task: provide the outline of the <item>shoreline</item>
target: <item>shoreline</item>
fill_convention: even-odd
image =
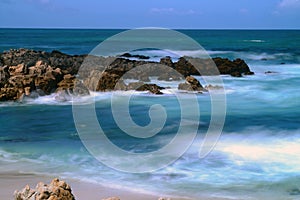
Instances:
[[[75,196],[76,200],[86,200],[84,199],[95,200],[104,199],[112,197],[118,197],[122,200],[136,200],[140,199],[147,200],[154,200],[163,197],[135,191],[129,191],[124,189],[118,188],[106,187],[102,185],[79,180],[75,179],[67,178],[59,178],[59,179],[67,182],[71,187],[73,195]],[[13,198],[14,191],[16,190],[20,191],[28,184],[31,188],[35,188],[38,183],[42,182],[48,185],[55,176],[41,175],[21,173],[10,173],[6,174],[0,173],[0,189],[1,199],[8,200]],[[175,198],[168,196],[163,196],[164,197],[171,198],[177,200],[189,200],[186,198]]]
[[[174,197],[166,195],[160,195],[148,194],[141,192],[124,190],[126,189],[106,187],[102,185],[94,183],[91,183],[79,180],[67,178],[59,178],[59,179],[67,182],[71,187],[73,195],[75,196],[76,200],[99,200],[108,198],[113,197],[118,197],[122,200],[157,200],[162,197],[167,199],[169,198],[173,200],[192,200],[193,198]],[[15,190],[21,191],[27,184],[33,189],[39,182],[41,182],[48,184],[56,177],[52,176],[41,175],[21,173],[13,173],[11,172],[6,174],[2,173],[0,175],[0,189],[1,199],[6,200],[13,199],[13,195]],[[209,200],[228,200],[230,199],[223,198],[205,197],[203,196],[198,199]]]

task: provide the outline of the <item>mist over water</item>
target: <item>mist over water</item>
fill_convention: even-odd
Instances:
[[[88,102],[90,97],[86,97],[60,102],[55,99],[55,95],[46,96],[27,100],[21,103],[6,102],[0,104],[0,173],[16,172],[58,175],[64,177],[76,178],[116,187],[122,187],[159,194],[164,193],[171,195],[196,198],[202,195],[217,197],[232,197],[244,199],[300,199],[295,189],[300,188],[300,95],[299,90],[300,78],[299,45],[299,32],[281,31],[271,33],[267,31],[246,32],[234,31],[197,31],[187,30],[182,32],[192,37],[207,49],[211,57],[244,58],[256,75],[240,78],[222,76],[224,83],[227,101],[227,112],[225,125],[220,139],[213,151],[205,158],[199,159],[198,152],[210,122],[211,112],[210,97],[208,93],[197,95],[201,113],[199,130],[195,141],[185,154],[171,165],[154,173],[134,174],[118,172],[107,167],[92,157],[81,142],[74,124],[72,113],[72,101]],[[180,92],[176,89],[178,82],[168,83],[160,81],[161,85],[168,84],[172,87],[164,91],[167,95],[155,96],[140,92],[136,93],[130,102],[130,115],[137,124],[146,125],[150,119],[148,113],[150,105],[161,104],[166,108],[168,117],[164,128],[160,134],[146,140],[134,139],[123,133],[114,122],[111,110],[110,98],[113,93],[93,93],[96,101],[96,114],[108,137],[116,144],[126,150],[136,152],[151,152],[163,146],[171,140],[178,129],[180,118],[180,108],[173,93]],[[105,38],[116,33],[116,30],[71,30],[59,32],[55,30],[24,30],[25,34],[42,35],[47,34],[56,39],[47,41],[46,46],[33,38],[23,41],[13,42],[11,38],[21,33],[14,30],[6,30],[0,29],[1,33],[6,35],[8,39],[0,43],[3,50],[11,48],[23,47],[46,50],[58,49],[71,54],[88,53],[99,38]],[[182,55],[196,56],[202,53],[188,50],[173,52],[169,50],[148,50],[134,52],[140,54],[149,55],[154,61],[161,56],[168,55],[175,59]],[[183,125],[188,126],[194,121],[185,121]],[[122,164],[122,159],[111,161]],[[120,98],[129,94],[120,92]],[[69,32],[75,36],[67,39]],[[73,43],[76,39],[79,43]],[[201,77],[196,77],[201,81]]]

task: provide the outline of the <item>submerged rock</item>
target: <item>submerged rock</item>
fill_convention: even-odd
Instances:
[[[67,183],[56,178],[57,179],[53,179],[49,185],[42,183],[43,182],[38,183],[35,189],[31,189],[28,184],[20,191],[15,191],[14,194],[14,200],[75,200],[75,198],[72,192],[71,188]]]
[[[139,55],[132,54],[128,53],[125,53],[120,56],[122,57],[131,58],[146,59],[150,59],[150,57],[149,56]]]
[[[291,189],[288,191],[290,195],[296,196],[294,195],[300,195],[300,189],[298,188],[295,188]]]

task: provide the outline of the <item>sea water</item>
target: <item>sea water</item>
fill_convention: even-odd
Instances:
[[[300,79],[300,31],[291,31],[279,30],[275,31],[235,30],[179,30],[201,44],[212,57],[220,56],[232,59],[240,58],[245,60],[256,75],[239,78],[222,75],[226,96],[226,120],[220,139],[209,155],[200,160],[199,151],[203,137],[209,126],[211,115],[210,94],[196,94],[200,109],[200,117],[198,121],[184,123],[199,123],[198,134],[189,149],[177,160],[169,166],[154,172],[136,174],[117,171],[104,165],[92,156],[81,141],[73,119],[72,102],[77,101],[86,102],[89,97],[61,102],[57,101],[54,94],[20,102],[0,102],[0,173],[25,173],[42,174],[73,178],[106,185],[157,194],[197,198],[201,196],[222,197],[237,199],[300,199],[300,95],[299,91]],[[145,140],[130,137],[122,133],[113,118],[110,99],[113,93],[93,93],[95,101],[95,109],[100,124],[109,139],[115,144],[125,150],[137,153],[154,151],[164,146],[173,138],[179,127],[181,110],[175,95],[178,82],[166,83],[172,87],[161,96],[155,96],[143,92],[135,93],[130,102],[130,114],[136,125],[145,126],[151,121],[148,112],[151,105],[158,104],[165,106],[167,117],[165,126],[161,133]],[[57,50],[70,54],[88,54],[94,47],[107,38],[123,30],[9,29],[0,29],[0,51],[15,48],[29,48],[48,51]],[[136,53],[150,56],[154,61],[167,54],[175,59],[177,55],[199,56],[202,52],[185,50],[174,52],[169,49],[147,49]],[[110,161],[121,164],[125,161],[120,158]],[[122,92],[119,98],[127,94]],[[184,94],[186,99],[190,94]]]

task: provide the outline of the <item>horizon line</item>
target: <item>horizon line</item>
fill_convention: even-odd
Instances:
[[[55,29],[60,30],[58,29],[65,30],[109,30],[129,30],[143,28],[161,28],[175,30],[300,30],[300,28],[182,28],[176,28],[156,27],[140,27],[130,28],[122,27],[118,28],[112,27],[100,27],[102,28],[94,27],[0,27],[0,29],[46,29],[44,30],[51,29]]]

